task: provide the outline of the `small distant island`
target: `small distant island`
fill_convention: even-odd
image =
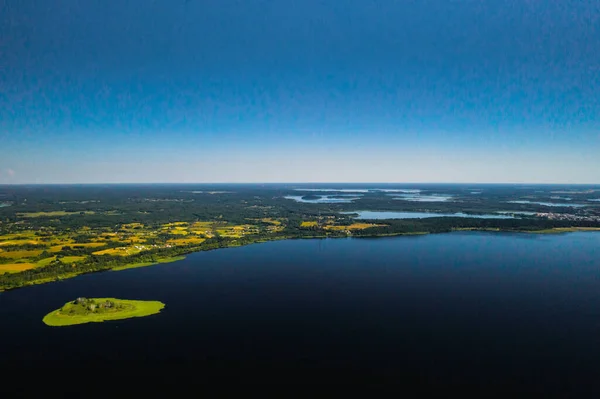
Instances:
[[[67,303],[63,307],[48,314],[43,318],[43,322],[49,326],[65,326],[112,320],[118,320],[139,317],[143,317],[159,313],[165,307],[164,303],[157,301],[126,300],[113,298],[90,298],[80,297],[75,300]]]

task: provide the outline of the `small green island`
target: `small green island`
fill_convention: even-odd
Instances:
[[[88,298],[80,297],[75,300],[67,303],[63,307],[48,314],[43,318],[43,322],[49,326],[65,326],[113,320],[118,320],[139,317],[143,317],[159,313],[165,306],[163,302],[155,301],[125,300],[113,298]]]

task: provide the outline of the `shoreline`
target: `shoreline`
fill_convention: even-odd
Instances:
[[[252,242],[241,244],[233,242],[229,245],[217,248],[212,248],[206,249],[196,248],[192,250],[184,251],[177,255],[165,258],[160,258],[152,262],[142,262],[112,267],[98,270],[77,272],[69,273],[61,276],[44,278],[30,281],[20,286],[8,288],[0,287],[0,293],[42,284],[57,282],[87,274],[106,272],[115,272],[132,269],[152,266],[180,261],[186,259],[187,255],[207,251],[218,250],[245,246],[273,241],[278,241],[300,239],[326,239],[353,238],[357,239],[366,238],[377,238],[411,236],[423,236],[433,234],[446,234],[456,232],[475,232],[508,233],[538,234],[542,235],[549,234],[557,235],[579,232],[600,232],[600,227],[571,227],[567,228],[557,228],[541,230],[504,230],[497,228],[459,228],[443,232],[404,232],[384,234],[364,235],[357,236],[350,234],[343,236],[314,235],[308,236],[300,236],[296,237],[286,236],[275,237],[268,239],[263,238]]]

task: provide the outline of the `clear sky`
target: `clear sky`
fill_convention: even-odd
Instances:
[[[6,0],[0,14],[0,183],[195,182],[517,182],[600,183],[600,2],[596,0],[319,0]]]

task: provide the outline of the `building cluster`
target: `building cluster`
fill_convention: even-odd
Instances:
[[[551,220],[572,221],[583,221],[596,222],[600,222],[600,216],[594,215],[579,215],[560,213],[554,213],[551,212],[547,213],[537,213],[536,216],[546,218]]]

